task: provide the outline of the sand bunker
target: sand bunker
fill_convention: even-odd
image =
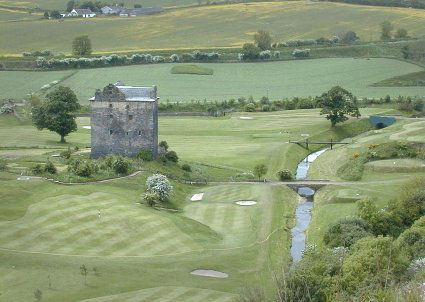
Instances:
[[[251,117],[241,116],[240,119],[245,120],[251,120],[254,118]]]
[[[196,193],[198,194],[194,194],[190,200],[193,201],[201,201],[203,198],[204,193]]]
[[[91,129],[91,126],[84,126],[81,128],[87,129]]]
[[[252,200],[242,200],[238,201],[235,203],[241,206],[252,206],[256,204],[257,204],[257,202]]]
[[[17,180],[21,180],[26,181],[31,179],[33,177],[29,176],[21,176],[17,178]]]
[[[197,269],[193,271],[190,273],[193,275],[208,277],[219,278],[227,278],[228,276],[228,274],[221,272],[213,270],[205,269]]]

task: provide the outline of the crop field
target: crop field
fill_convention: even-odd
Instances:
[[[0,54],[20,54],[25,51],[49,49],[55,52],[71,53],[71,41],[77,36],[84,34],[90,36],[95,53],[125,52],[155,49],[184,49],[224,47],[239,47],[244,43],[252,40],[253,34],[259,29],[269,30],[277,42],[298,38],[318,38],[322,36],[330,37],[342,31],[354,30],[363,41],[378,40],[380,33],[379,23],[388,19],[397,27],[406,28],[411,36],[422,37],[425,33],[425,10],[420,10],[405,8],[358,6],[337,3],[321,2],[292,1],[294,2],[267,2],[229,5],[205,6],[169,11],[159,15],[137,18],[119,18],[115,17],[84,19],[68,19],[63,22],[55,20],[46,20],[32,21],[30,26],[27,22],[8,22],[2,24],[2,39],[9,42],[0,44]]]
[[[258,99],[263,96],[268,95],[272,100],[290,97],[314,96],[319,95],[336,85],[342,86],[358,97],[383,97],[387,95],[395,96],[402,95],[421,96],[425,95],[425,87],[371,87],[373,83],[395,76],[424,70],[419,66],[401,61],[381,58],[367,59],[338,58],[295,61],[286,61],[263,63],[221,63],[199,64],[200,66],[213,69],[214,75],[205,76],[170,73],[171,68],[180,65],[170,63],[80,70],[59,84],[73,89],[82,104],[88,104],[88,99],[93,96],[96,89],[101,89],[109,83],[114,83],[119,80],[128,85],[158,85],[158,93],[163,103],[167,100],[173,102],[187,102],[191,100],[223,100],[233,98],[253,96]],[[0,71],[0,89],[4,98],[18,98],[23,97],[30,92],[35,92],[43,86],[68,75],[72,75],[70,71],[40,72],[16,71]]]

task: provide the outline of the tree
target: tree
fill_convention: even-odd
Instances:
[[[243,60],[254,60],[259,58],[260,48],[257,47],[257,46],[252,43],[245,43],[243,46],[242,50],[243,56]]]
[[[88,36],[86,35],[77,37],[73,40],[72,47],[73,54],[77,56],[90,55],[92,52],[92,47],[91,42]]]
[[[260,178],[266,174],[268,169],[266,165],[262,164],[259,164],[254,167],[254,173],[258,178],[260,181]]]
[[[397,39],[403,39],[408,38],[408,34],[407,30],[403,28],[398,28],[396,32],[394,37]]]
[[[258,30],[256,34],[254,36],[254,41],[258,48],[259,48],[262,50],[266,50],[271,49],[271,47],[272,39],[268,31],[263,30]]]
[[[61,86],[54,91],[47,94],[45,99],[40,106],[37,106],[32,109],[32,119],[37,129],[41,130],[46,129],[55,132],[61,136],[61,142],[65,143],[65,136],[72,132],[77,130],[77,125],[73,113],[80,108],[76,95],[70,88]]]
[[[88,270],[87,268],[84,264],[80,266],[80,273],[84,278],[84,285],[87,285],[87,280]]]
[[[354,31],[348,31],[342,34],[341,34],[340,38],[343,43],[348,44],[358,41],[360,39]]]
[[[140,4],[134,4],[134,8],[142,8],[142,5]]]
[[[75,1],[73,0],[71,0],[67,2],[67,3],[66,11],[69,12],[70,12],[74,9],[75,5]]]
[[[42,299],[43,294],[41,290],[40,289],[36,289],[34,292],[34,296],[37,302],[41,301]]]
[[[53,10],[50,14],[50,18],[56,19],[60,19],[62,17],[59,11],[55,10]]]
[[[391,40],[392,36],[392,32],[394,28],[393,24],[392,23],[388,21],[385,21],[381,23],[381,39],[384,40]]]
[[[321,96],[317,99],[317,103],[322,107],[320,114],[322,115],[326,114],[326,118],[331,121],[331,126],[334,127],[338,123],[348,120],[347,114],[354,117],[359,117],[360,113],[355,99],[351,93],[339,86],[335,86]]]
[[[45,11],[44,13],[44,17],[45,19],[49,19],[49,15],[48,11]]]
[[[167,201],[169,198],[173,190],[173,188],[168,179],[165,175],[159,174],[155,174],[147,178],[146,182],[147,192],[158,195],[160,201]]]

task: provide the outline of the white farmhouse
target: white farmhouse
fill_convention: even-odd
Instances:
[[[91,18],[96,16],[96,13],[93,12],[89,9],[74,9],[67,15],[70,17],[76,17]]]

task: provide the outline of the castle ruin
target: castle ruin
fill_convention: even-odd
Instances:
[[[156,86],[150,87],[141,87],[125,86],[120,82],[108,85],[102,90],[97,90],[94,97],[90,99],[91,117],[91,154],[92,158],[96,158],[112,154],[127,156],[135,156],[143,149],[151,150],[155,157],[158,151],[158,105],[157,90]]]

